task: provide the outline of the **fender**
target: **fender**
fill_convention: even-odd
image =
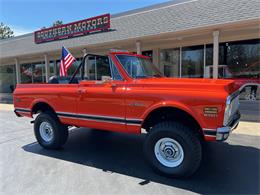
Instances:
[[[31,118],[33,114],[32,115],[32,110],[34,106],[38,103],[44,103],[48,104],[55,112],[55,109],[54,104],[53,106],[50,102],[43,98],[36,98],[38,99],[34,99],[31,104],[30,106],[31,114]]]
[[[159,108],[166,107],[170,107],[179,109],[184,111],[189,114],[197,121],[201,128],[205,127],[205,125],[202,119],[198,116],[196,112],[189,107],[182,103],[173,101],[162,101],[164,102],[159,102],[153,105],[146,110],[143,114],[141,118],[143,119],[143,123],[144,122],[148,115],[155,110]]]

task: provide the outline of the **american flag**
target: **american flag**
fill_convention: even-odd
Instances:
[[[63,76],[67,76],[67,72],[69,68],[73,63],[75,60],[75,59],[69,51],[64,47],[62,47],[62,55],[60,65],[60,74],[61,78]]]

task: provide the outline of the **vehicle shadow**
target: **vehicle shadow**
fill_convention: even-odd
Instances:
[[[225,142],[220,142],[204,143],[203,152],[204,157],[200,169],[190,178],[185,180],[168,178],[158,175],[151,170],[144,158],[143,153],[143,143],[145,136],[116,133],[79,128],[71,130],[69,139],[62,150],[54,151],[41,148],[37,142],[26,145],[22,147],[25,151],[37,154],[51,157],[100,169],[106,172],[111,173],[115,172],[121,174],[142,179],[143,181],[138,184],[143,185],[149,185],[150,182],[154,182],[183,189],[202,194],[259,194],[259,158],[260,150],[256,148],[237,145],[231,145]]]

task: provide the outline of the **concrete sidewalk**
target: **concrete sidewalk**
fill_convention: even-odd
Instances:
[[[237,129],[236,129],[231,133],[234,134],[241,134],[255,136],[260,136],[260,123],[258,122],[249,122],[241,121],[238,126]]]
[[[12,104],[0,104],[0,111],[4,110],[5,111],[13,111],[14,109],[14,105]]]
[[[0,111],[3,111],[1,110],[6,111],[13,111],[14,109],[14,108],[13,104],[0,104]]]

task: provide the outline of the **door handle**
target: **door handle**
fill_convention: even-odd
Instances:
[[[86,89],[79,89],[77,90],[78,94],[81,94],[86,92]]]

